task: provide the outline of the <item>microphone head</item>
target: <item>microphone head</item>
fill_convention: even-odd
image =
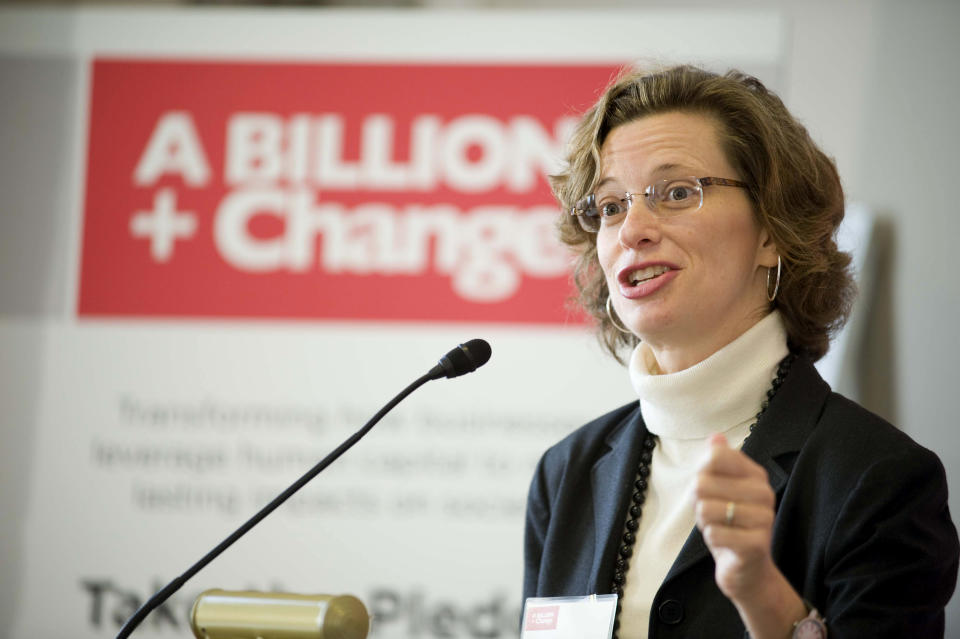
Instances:
[[[475,370],[488,362],[492,353],[492,349],[488,342],[482,339],[476,338],[458,346],[458,350],[462,350],[473,362],[473,367],[470,371]]]
[[[492,351],[489,343],[482,339],[473,339],[451,350],[441,359],[436,367],[431,371],[435,373],[434,379],[443,376],[451,378],[472,372],[489,361]]]

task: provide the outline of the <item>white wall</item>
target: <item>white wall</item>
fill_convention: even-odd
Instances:
[[[862,367],[863,404],[904,429],[917,441],[937,452],[945,466],[952,493],[950,503],[955,523],[960,516],[960,434],[952,405],[960,350],[960,270],[955,261],[960,233],[960,200],[957,193],[960,140],[960,70],[960,2],[800,2],[786,3],[793,22],[793,47],[786,101],[828,151],[836,156],[849,199],[864,202],[881,216],[881,260]],[[960,599],[955,595],[948,610],[947,637],[960,636]]]

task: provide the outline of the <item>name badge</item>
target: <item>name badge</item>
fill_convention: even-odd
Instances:
[[[617,596],[612,594],[578,597],[530,598],[525,601],[521,639],[611,639],[616,609]]]

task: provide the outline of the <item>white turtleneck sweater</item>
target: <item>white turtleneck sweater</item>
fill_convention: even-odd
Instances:
[[[641,412],[648,430],[659,438],[652,457],[651,470],[646,499],[624,589],[619,636],[624,639],[647,639],[652,600],[695,523],[693,483],[700,464],[706,457],[709,445],[707,441],[713,433],[724,433],[731,447],[740,448],[775,376],[778,362],[788,354],[786,331],[779,313],[774,311],[735,340],[700,363],[677,373],[661,374],[651,349],[643,342],[636,347],[629,364],[631,381],[640,399]]]

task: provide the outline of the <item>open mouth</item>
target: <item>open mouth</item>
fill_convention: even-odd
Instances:
[[[631,286],[635,286],[643,282],[654,278],[673,269],[664,265],[656,265],[636,270],[628,274],[627,280]]]

